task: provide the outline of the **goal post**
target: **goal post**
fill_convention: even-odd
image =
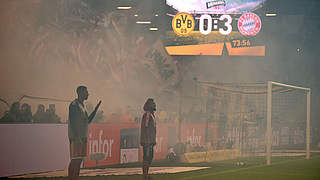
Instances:
[[[266,159],[267,165],[271,165],[271,158],[272,154],[271,150],[272,144],[272,129],[271,125],[272,121],[272,92],[273,86],[279,86],[297,90],[307,91],[307,100],[306,119],[306,159],[310,159],[310,103],[311,89],[309,88],[300,87],[291,85],[284,84],[276,82],[268,81],[267,86],[267,119],[266,138]]]

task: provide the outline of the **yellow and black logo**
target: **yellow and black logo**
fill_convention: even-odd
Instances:
[[[172,23],[172,27],[175,33],[180,36],[187,36],[193,31],[195,26],[195,22],[193,16],[188,13],[182,12],[180,12],[173,18]]]

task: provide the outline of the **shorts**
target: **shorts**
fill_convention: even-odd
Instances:
[[[150,164],[152,163],[153,157],[153,153],[154,155],[153,149],[154,145],[149,145],[147,146],[143,146],[143,160],[148,162]]]
[[[87,155],[87,140],[85,139],[81,140],[83,141],[79,141],[73,140],[75,141],[70,141],[70,158],[73,159],[84,159]]]

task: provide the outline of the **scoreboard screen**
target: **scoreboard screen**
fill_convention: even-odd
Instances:
[[[265,0],[167,0],[166,2],[170,9],[171,13],[167,13],[171,23],[170,28],[166,35],[166,49],[169,55],[215,55],[219,56],[223,55],[236,56],[265,56],[265,47],[262,32],[262,21],[259,14],[255,13],[255,11],[263,6]]]

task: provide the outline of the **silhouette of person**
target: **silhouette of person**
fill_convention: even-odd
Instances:
[[[33,119],[31,110],[31,106],[29,104],[25,103],[23,105],[22,103],[20,117],[20,122],[32,123],[32,119]]]
[[[79,86],[76,90],[78,98],[71,102],[69,106],[69,113],[68,130],[68,134],[70,145],[70,152],[71,160],[69,164],[68,171],[68,177],[70,180],[74,180],[79,178],[80,171],[80,167],[84,157],[86,157],[87,153],[86,151],[87,146],[88,126],[93,119],[101,103],[101,101],[97,104],[93,112],[88,116],[88,114],[84,104],[84,101],[88,99],[89,94],[86,86]]]
[[[153,149],[156,144],[156,128],[155,117],[154,113],[156,110],[156,105],[153,99],[149,98],[144,105],[143,109],[144,109],[145,113],[143,115],[141,123],[140,136],[140,143],[143,148],[143,165],[142,163],[143,179],[145,180],[149,178],[148,176],[149,168],[152,162],[153,158]]]
[[[55,112],[56,112],[55,105],[56,104],[49,104],[49,107],[47,113],[46,111],[47,115],[48,121],[50,123],[61,123],[60,118]]]
[[[36,112],[33,116],[33,122],[36,123],[44,123],[45,121],[46,116],[45,111],[45,106],[43,104],[39,104]]]
[[[18,102],[14,102],[11,106],[9,111],[2,117],[1,122],[11,123],[15,123],[20,121],[20,103]]]

